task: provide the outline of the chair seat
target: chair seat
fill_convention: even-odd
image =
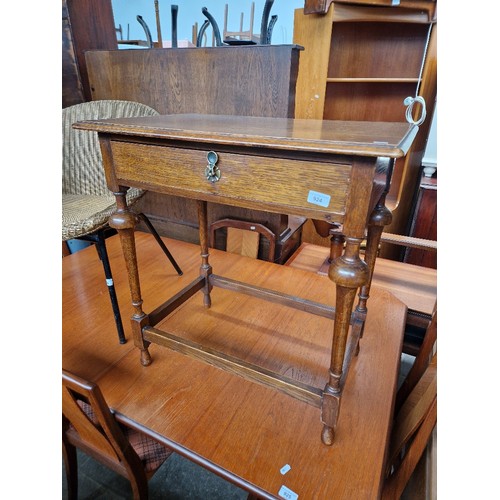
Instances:
[[[69,239],[77,238],[91,233],[105,226],[108,222],[109,218],[116,208],[115,196],[112,193],[104,195],[68,194],[63,194],[62,199],[62,240],[65,241]],[[130,189],[127,195],[127,202],[130,205],[139,199],[145,192],[138,189]]]
[[[121,429],[140,459],[144,468],[145,472],[149,472],[156,471],[172,453],[171,449],[167,448],[163,445],[140,432],[123,425],[119,424]],[[77,403],[92,423],[100,428],[99,422],[91,406],[87,403],[81,400],[77,400]],[[70,425],[72,431],[77,432],[71,424]]]
[[[154,440],[139,432],[124,426],[121,426],[122,430],[142,462],[146,473],[156,471],[172,453],[172,450]]]

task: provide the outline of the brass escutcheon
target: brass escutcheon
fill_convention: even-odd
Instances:
[[[218,181],[221,176],[220,169],[216,165],[218,159],[218,155],[213,150],[207,153],[208,166],[207,164],[205,171],[205,175],[208,180],[213,183]]]

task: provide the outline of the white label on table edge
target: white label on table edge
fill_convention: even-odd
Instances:
[[[297,494],[288,488],[286,486],[282,485],[278,493],[279,496],[287,500],[297,500],[298,498],[298,494]]]
[[[326,194],[317,192],[312,190],[310,190],[308,194],[307,201],[308,202],[312,204],[320,206],[326,208],[329,206],[330,202],[331,196]]]

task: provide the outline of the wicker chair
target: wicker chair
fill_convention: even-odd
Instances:
[[[139,116],[158,115],[157,111],[145,105],[131,101],[103,100],[87,102],[68,107],[62,110],[63,153],[62,164],[62,237],[63,243],[71,239],[85,240],[94,243],[104,267],[106,282],[110,296],[120,343],[126,343],[120,312],[105,244],[105,238],[117,232],[108,226],[108,218],[116,209],[115,197],[107,188],[97,133],[72,129],[73,123],[84,120]],[[137,213],[138,218],[142,219],[180,276],[182,271],[144,213]],[[146,192],[132,187],[127,194],[127,202],[131,207]]]

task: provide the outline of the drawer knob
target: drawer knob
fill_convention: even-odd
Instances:
[[[207,153],[208,166],[207,164],[205,171],[205,175],[208,180],[213,183],[218,181],[221,177],[220,170],[216,165],[218,159],[218,155],[213,150]]]

